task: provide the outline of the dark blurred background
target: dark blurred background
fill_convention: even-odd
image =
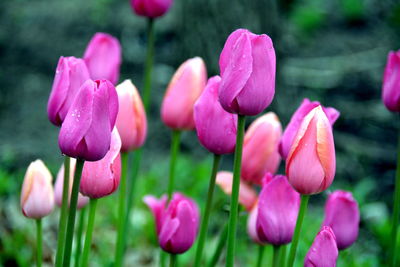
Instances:
[[[380,99],[382,76],[388,51],[400,49],[400,2],[392,0],[279,0],[175,0],[169,13],[156,21],[156,50],[153,80],[151,112],[148,116],[149,124],[149,135],[145,146],[143,172],[150,172],[159,166],[163,170],[167,169],[170,132],[159,120],[159,108],[166,86],[177,67],[189,57],[200,56],[205,60],[209,76],[217,74],[219,54],[228,35],[237,28],[247,28],[256,33],[266,33],[272,37],[277,55],[277,73],[276,96],[272,105],[267,109],[276,112],[284,127],[299,104],[306,97],[336,108],[342,113],[334,128],[337,158],[337,173],[333,187],[352,190],[362,207],[366,241],[373,239],[373,253],[384,253],[378,244],[390,237],[383,234],[387,228],[386,220],[391,208],[399,118],[385,109]],[[108,32],[120,40],[123,50],[123,61],[120,81],[129,78],[141,89],[146,45],[146,20],[133,14],[127,0],[67,0],[61,1],[39,0],[1,0],[0,6],[0,206],[7,203],[10,194],[19,193],[23,172],[29,162],[37,158],[44,159],[54,174],[62,160],[57,144],[58,129],[47,121],[46,106],[58,58],[62,55],[81,57],[88,42],[95,32]],[[194,131],[183,134],[182,153],[194,161],[202,160],[206,183],[210,161],[206,152],[199,144]],[[224,169],[232,169],[231,157],[224,161]],[[158,173],[163,177],[158,177],[164,186],[167,177],[166,173]],[[193,194],[199,196],[206,193],[203,185],[200,191]],[[4,253],[5,245],[0,242],[0,252]],[[194,168],[193,175],[199,175],[200,171]],[[190,168],[191,163],[180,163]],[[3,217],[11,216],[3,211]]]

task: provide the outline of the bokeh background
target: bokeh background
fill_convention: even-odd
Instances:
[[[135,194],[135,202],[126,260],[127,266],[156,266],[159,253],[151,215],[141,201],[144,194],[154,194],[159,196],[166,191],[168,168],[170,132],[160,121],[159,108],[166,86],[177,67],[188,57],[200,56],[205,60],[209,76],[217,74],[219,54],[229,33],[238,28],[247,28],[256,33],[266,33],[272,37],[277,55],[277,73],[276,96],[268,111],[275,111],[284,127],[304,97],[340,109],[341,116],[334,126],[337,161],[337,175],[330,190],[341,188],[352,191],[360,205],[362,218],[359,240],[353,247],[341,253],[338,266],[385,266],[390,216],[395,166],[397,133],[399,129],[399,118],[385,109],[380,99],[383,69],[388,51],[400,48],[400,2],[393,0],[278,0],[175,0],[169,13],[156,21],[156,48],[148,138]],[[24,218],[19,209],[19,195],[25,169],[31,160],[42,158],[55,176],[62,161],[57,144],[58,129],[47,121],[46,106],[58,58],[62,55],[81,57],[88,42],[95,32],[107,32],[117,37],[123,46],[123,60],[120,81],[130,78],[141,89],[146,46],[146,20],[133,14],[127,0],[33,0],[1,0],[0,5],[0,266],[31,266],[34,261],[35,241],[34,221]],[[184,132],[177,170],[176,188],[195,198],[203,207],[211,166],[211,157],[200,145],[194,132]],[[100,200],[91,256],[91,266],[112,266],[117,216],[116,195]],[[298,255],[297,266],[301,266],[304,256],[318,231],[323,215],[324,193],[312,198]],[[222,226],[228,218],[229,198],[217,189],[206,254],[211,256]],[[238,229],[237,266],[250,266],[256,264],[257,246],[246,236],[246,214],[242,213]],[[45,221],[44,250],[45,264],[51,265],[55,247],[58,213],[58,208]],[[192,249],[179,259],[182,266],[189,266],[194,254]],[[224,157],[223,169],[232,170],[232,156]],[[267,249],[265,264],[269,263],[271,249]]]

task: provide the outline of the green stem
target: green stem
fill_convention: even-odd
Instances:
[[[164,267],[166,266],[165,261],[166,263],[166,258],[168,254],[164,251],[161,249],[160,250],[160,267]]]
[[[84,164],[84,160],[77,159],[72,190],[71,194],[70,205],[66,235],[65,243],[64,247],[63,266],[65,267],[69,267],[70,265],[72,246],[76,212],[78,196],[82,171]]]
[[[238,115],[238,125],[236,143],[235,153],[234,160],[234,171],[232,187],[231,202],[229,223],[228,238],[228,243],[226,265],[228,267],[233,267],[234,265],[235,244],[236,240],[237,214],[238,214],[238,204],[239,190],[241,169],[242,153],[245,123],[245,115]]]
[[[61,212],[59,222],[59,228],[57,244],[57,249],[55,262],[55,266],[57,267],[61,267],[62,265],[62,258],[64,249],[66,229],[67,223],[66,225],[68,214],[68,197],[69,191],[70,169],[70,157],[66,156],[64,158],[64,173],[63,186],[62,197]]]
[[[289,253],[288,262],[287,267],[292,267],[294,263],[298,244],[299,239],[301,231],[301,229],[304,217],[307,210],[308,200],[309,202],[310,195],[301,195],[301,201],[300,208],[297,220],[293,238]]]
[[[203,215],[203,219],[201,225],[199,238],[196,253],[195,262],[194,266],[197,267],[201,266],[201,260],[205,242],[207,231],[208,224],[211,210],[214,190],[215,189],[216,177],[221,157],[221,155],[214,154],[213,165],[211,174],[209,184],[207,199],[205,210]]]
[[[273,256],[272,267],[280,267],[281,265],[279,264],[280,256],[281,246],[277,245],[279,246],[274,245],[273,248]]]
[[[147,51],[145,64],[144,77],[144,84],[143,101],[145,109],[147,112],[149,110],[151,89],[151,80],[153,63],[154,51],[154,45],[155,41],[154,32],[154,19],[150,18],[148,19],[147,34]]]
[[[177,264],[177,255],[175,254],[170,254],[170,262],[169,266],[171,267],[175,267]]]
[[[262,265],[264,252],[265,250],[265,246],[261,245],[259,245],[258,248],[259,248],[258,253],[258,255],[256,267],[261,267]]]
[[[37,267],[41,267],[42,265],[42,221],[41,219],[37,219],[36,221],[37,231],[37,249],[36,247],[37,257],[36,259],[37,263]]]
[[[173,130],[172,135],[171,151],[170,162],[169,182],[168,185],[168,201],[171,200],[173,192],[174,186],[175,170],[177,157],[179,152],[180,138],[180,133],[182,133],[178,130]]]
[[[85,239],[84,247],[82,255],[82,262],[80,266],[83,267],[87,267],[89,262],[89,256],[92,238],[93,231],[96,211],[97,199],[90,199],[89,215]]]
[[[228,234],[228,223],[225,223],[224,227],[222,231],[219,236],[219,240],[218,241],[217,246],[211,259],[208,265],[208,267],[215,267],[219,259],[223,249],[226,243],[226,239]]]
[[[82,247],[82,237],[85,221],[86,207],[83,207],[80,212],[78,224],[78,227],[76,237],[76,249],[74,265],[75,267],[79,267],[81,251]]]
[[[398,253],[396,253],[397,238],[398,232],[398,228],[400,212],[400,131],[399,129],[398,140],[397,163],[396,175],[395,182],[394,203],[394,207],[392,220],[390,240],[391,240],[390,249],[390,263],[392,267],[396,266],[396,257]]]
[[[279,259],[280,266],[285,266],[286,264],[286,251],[287,245],[281,245],[280,260]]]

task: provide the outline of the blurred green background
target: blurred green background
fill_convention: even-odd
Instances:
[[[156,266],[159,253],[150,213],[141,201],[142,196],[150,193],[159,196],[166,190],[168,167],[170,132],[159,120],[159,106],[169,80],[177,67],[188,57],[201,56],[205,60],[209,76],[217,74],[219,54],[229,33],[238,28],[247,28],[256,33],[268,33],[273,39],[277,55],[277,73],[276,96],[272,105],[267,109],[276,112],[284,127],[304,96],[341,110],[341,116],[334,126],[337,161],[337,175],[330,190],[341,188],[352,191],[360,205],[362,217],[359,241],[340,255],[338,266],[385,266],[390,216],[395,166],[397,133],[399,129],[399,118],[387,111],[380,100],[382,76],[388,50],[400,49],[400,2],[392,0],[279,0],[175,0],[170,12],[156,22],[156,49],[148,139],[144,149],[144,157],[135,197],[132,230],[128,238],[129,246],[126,259],[127,266]],[[102,31],[116,36],[122,44],[123,58],[120,81],[129,78],[141,89],[146,45],[146,20],[133,14],[127,0],[33,0],[1,0],[0,8],[0,266],[31,266],[34,261],[35,241],[34,221],[24,218],[19,209],[19,195],[25,169],[31,160],[42,157],[55,176],[62,160],[57,144],[58,129],[47,121],[46,105],[59,56],[82,56],[87,43],[95,32]],[[182,152],[177,169],[176,188],[195,199],[203,207],[211,165],[211,157],[198,143],[195,132],[183,133]],[[100,200],[91,256],[91,266],[111,266],[114,254],[117,194]],[[312,198],[297,259],[297,266],[301,266],[303,259],[319,228],[323,215],[324,193]],[[211,218],[209,245],[206,252],[208,256],[212,254],[222,226],[227,219],[229,198],[217,189],[214,212]],[[258,249],[246,235],[246,214],[242,214],[238,231],[237,266],[251,266],[255,264]],[[57,210],[45,220],[44,251],[45,263],[51,265],[55,247],[58,216]],[[194,254],[193,248],[179,259],[182,266],[189,266]],[[223,169],[232,170],[232,156],[226,156],[223,162]],[[264,262],[267,267],[271,258],[269,248]]]

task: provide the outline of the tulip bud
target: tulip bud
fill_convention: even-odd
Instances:
[[[247,211],[248,211],[252,210],[257,201],[257,192],[249,185],[242,181],[240,181],[239,194],[239,203],[245,207]],[[233,172],[221,171],[217,173],[216,180],[216,184],[220,186],[220,187],[224,192],[225,194],[230,195],[232,194]]]
[[[116,87],[119,101],[119,110],[116,122],[116,125],[121,138],[122,144],[121,151],[125,152],[136,149],[142,146],[145,140],[147,132],[147,122],[146,115],[142,101],[138,92],[136,88],[130,80],[126,80],[122,83]]]
[[[400,50],[396,51],[390,51],[388,55],[386,66],[384,72],[382,92],[382,98],[384,103],[388,110],[395,112],[400,112]]]
[[[332,128],[328,119],[323,111],[320,105],[309,112],[302,122],[296,135],[286,161],[286,172],[289,182],[293,187],[297,191],[301,194],[315,194],[324,191],[330,186],[334,179],[336,164],[334,142]]]
[[[162,16],[168,11],[171,6],[173,1],[171,0],[130,0],[131,6],[133,10],[137,15],[152,18],[154,18]]]
[[[257,202],[249,213],[247,223],[247,232],[248,234],[255,243],[262,245],[264,245],[264,244],[260,239],[257,232],[256,225],[258,214],[258,205]]]
[[[82,84],[89,79],[89,74],[85,62],[81,59],[73,57],[60,57],[56,70],[55,78],[54,79],[51,93],[48,102],[47,110],[49,119],[55,126],[60,126],[64,120],[75,96]]]
[[[251,124],[244,137],[243,152],[241,175],[242,179],[251,183],[261,184],[261,180],[266,173],[275,173],[279,166],[281,159],[278,150],[278,146],[282,132],[281,125],[277,116],[272,112],[270,112],[260,117]]]
[[[338,250],[336,244],[335,235],[330,227],[323,226],[322,230],[318,233],[312,245],[305,258],[304,267],[335,267],[338,255]]]
[[[279,147],[279,151],[282,157],[282,158],[286,159],[288,155],[294,139],[299,128],[304,118],[311,110],[320,105],[321,104],[317,101],[310,102],[306,97],[293,115],[283,134]],[[331,125],[333,125],[340,115],[339,111],[331,107],[326,108],[326,107],[321,106]]]
[[[106,79],[115,85],[118,81],[120,72],[121,56],[121,46],[118,40],[114,37],[108,34],[104,33],[96,33],[92,38],[86,48],[84,55],[84,59],[88,68],[92,80]]]
[[[199,222],[199,212],[197,204],[191,199],[179,193],[174,193],[172,198],[167,205],[167,197],[163,196],[160,200],[152,196],[145,196],[143,200],[151,210],[155,218],[157,235],[160,246],[165,251],[172,254],[180,254],[186,252],[193,244],[196,238]]]
[[[98,161],[92,162],[85,162],[84,165],[80,186],[80,191],[82,194],[91,198],[101,198],[105,196],[109,195],[116,191],[118,187],[120,182],[121,170],[121,159],[120,157],[121,141],[120,137],[116,128],[115,127],[111,135],[111,140],[110,149],[105,156],[105,157]]]
[[[339,250],[345,249],[353,244],[356,240],[358,236],[360,217],[360,213],[357,201],[355,200],[350,192],[342,191],[338,190],[330,194],[326,203],[325,208],[325,217],[324,221],[322,225],[331,227],[336,237],[337,246]]]
[[[258,35],[254,34],[247,30],[243,29],[238,29],[229,36],[221,53],[219,61],[220,71],[222,80],[219,90],[219,96],[222,107],[227,111],[231,113],[237,113],[243,115],[256,115],[262,112],[272,102],[275,92],[275,78],[276,60],[272,41],[266,34]]]
[[[63,163],[57,175],[57,179],[56,180],[54,194],[55,198],[55,202],[60,208],[62,205],[63,187],[64,177],[64,166]],[[69,175],[70,173],[69,182],[68,203],[70,203],[70,199],[73,183],[74,175],[75,171],[76,159],[72,158],[70,158],[70,166]],[[86,197],[79,193],[78,195],[78,199],[77,208],[79,209],[83,208],[88,202],[90,198]]]
[[[277,246],[287,244],[291,242],[296,224],[300,203],[300,196],[289,184],[286,177],[281,175],[277,175],[268,183],[263,186],[259,196],[258,209],[258,213],[256,225],[258,238],[263,242],[269,243]]]
[[[237,122],[237,115],[226,112],[219,103],[218,96],[218,86],[219,88],[221,78],[219,76],[215,76],[209,79],[206,87],[202,94],[196,102],[194,108],[194,119],[198,137],[202,145],[211,152],[215,154],[228,154],[233,152],[236,144]]]
[[[79,158],[88,161],[96,161],[102,159],[110,148],[111,136],[111,132],[115,124],[118,111],[118,97],[114,87],[108,80],[96,80],[98,81],[87,80],[81,87],[74,100],[61,128],[59,135],[59,146],[63,154],[76,158]]]
[[[23,215],[29,218],[39,219],[51,213],[54,207],[54,196],[52,182],[52,175],[44,164],[41,160],[36,160],[30,164],[27,170],[25,175],[24,180],[22,187],[20,202]]]
[[[169,127],[173,129],[184,130],[191,130],[195,128],[193,109],[194,104],[202,92],[206,84],[207,78],[206,68],[203,60],[199,57],[195,57],[184,62],[177,70],[169,84],[162,103],[161,112],[162,121]]]

